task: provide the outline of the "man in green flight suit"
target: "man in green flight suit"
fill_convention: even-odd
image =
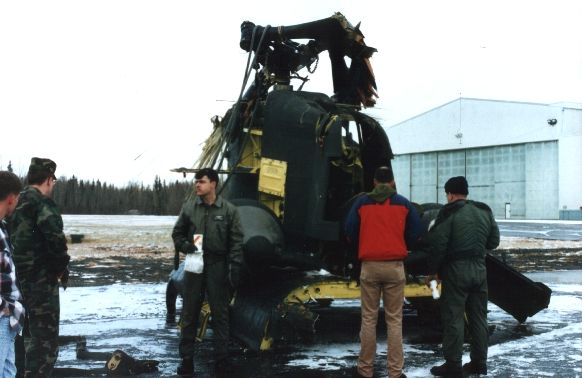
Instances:
[[[500,242],[499,230],[491,210],[485,203],[467,200],[468,190],[467,180],[462,175],[448,180],[445,185],[448,204],[443,207],[437,216],[434,226],[430,230],[426,240],[429,246],[429,268],[432,274],[427,277],[426,282],[435,279],[442,279],[442,294],[440,298],[440,305],[443,328],[443,353],[446,360],[444,364],[430,369],[434,376],[461,377],[465,374],[487,374],[487,351],[488,347],[487,310],[488,295],[485,259],[486,251],[496,248]],[[464,316],[466,312],[471,340],[470,362],[461,367],[464,336]]]
[[[27,176],[28,185],[21,194],[17,207],[10,221],[11,239],[14,249],[14,259],[27,313],[23,334],[25,350],[24,377],[42,377],[51,375],[58,355],[58,341],[60,312],[59,293],[59,279],[64,286],[68,277],[68,265],[70,257],[67,253],[66,239],[63,230],[63,221],[55,203],[51,198],[56,181],[55,173],[56,165],[52,160],[34,157],[31,162]]]
[[[195,184],[196,196],[186,201],[183,206],[173,229],[172,236],[176,251],[186,254],[195,253],[194,235],[202,235],[203,245],[202,245],[204,265],[203,272],[199,274],[185,271],[183,287],[183,307],[180,321],[181,335],[179,350],[182,361],[177,370],[179,375],[193,375],[194,340],[204,292],[206,292],[211,311],[214,337],[214,350],[216,361],[222,361],[228,357],[229,325],[229,311],[228,306],[231,290],[238,286],[242,261],[242,251],[243,233],[237,208],[229,202],[217,194],[218,172],[207,167],[197,172],[195,176]]]

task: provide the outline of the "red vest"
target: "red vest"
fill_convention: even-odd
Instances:
[[[359,259],[372,261],[393,260],[403,260],[407,255],[407,248],[404,236],[407,215],[409,211],[405,206],[399,205],[391,205],[390,197],[383,203],[365,204],[359,208],[360,223],[359,242]]]

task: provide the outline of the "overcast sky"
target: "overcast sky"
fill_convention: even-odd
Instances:
[[[5,170],[10,160],[17,173],[25,174],[32,156],[50,157],[58,163],[57,174],[124,185],[129,181],[150,184],[156,174],[167,180],[182,179],[171,168],[192,165],[198,156],[202,143],[211,130],[210,118],[215,114],[222,115],[239,95],[247,56],[239,47],[240,23],[246,19],[262,25],[291,25],[325,18],[340,10],[353,25],[361,21],[366,43],[378,49],[371,61],[376,77],[380,98],[372,114],[389,126],[462,96],[502,100],[548,103],[565,101],[582,103],[582,0],[500,1],[362,1],[210,1],[201,6],[199,1],[100,0],[96,1],[0,1],[0,167]],[[317,70],[303,89],[333,94],[329,62],[324,52]]]

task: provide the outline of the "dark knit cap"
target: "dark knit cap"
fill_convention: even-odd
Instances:
[[[449,179],[446,183],[444,188],[446,193],[468,195],[468,182],[464,176],[457,176]]]
[[[384,166],[380,166],[382,167],[378,167],[375,171],[374,178],[377,182],[382,183],[388,183],[394,180],[394,176],[393,172],[390,167]]]

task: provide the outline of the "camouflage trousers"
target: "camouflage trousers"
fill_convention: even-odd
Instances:
[[[24,362],[24,377],[46,377],[51,376],[58,354],[58,344],[60,309],[59,296],[59,288],[57,278],[49,276],[49,274],[40,274],[35,280],[28,277],[21,277],[20,282],[27,314],[23,331],[25,355]],[[18,367],[20,376],[21,367]],[[17,361],[22,359],[17,357]]]

